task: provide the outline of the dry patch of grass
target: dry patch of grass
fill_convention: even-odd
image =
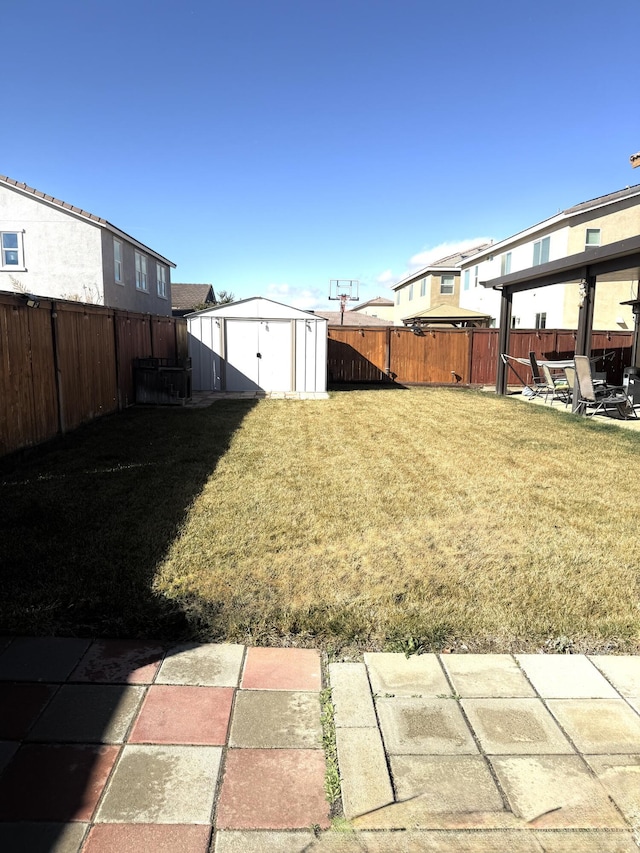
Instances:
[[[324,644],[328,646],[440,648],[462,642],[479,649],[533,648],[546,642],[550,648],[634,648],[640,636],[636,491],[639,435],[481,393],[442,389],[337,392],[327,402],[262,401],[245,415],[215,469],[192,502],[156,573],[154,592],[176,602],[200,622],[198,629],[209,637],[260,643]]]

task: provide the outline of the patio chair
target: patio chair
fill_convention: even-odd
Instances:
[[[535,353],[532,350],[529,354],[529,357],[531,368],[533,386],[533,396],[540,396],[545,395],[545,403],[546,401],[546,396],[549,392],[549,388],[546,382],[540,372]]]
[[[578,403],[576,412],[586,414],[591,410],[592,416],[601,411],[606,414],[610,410],[615,409],[623,420],[629,417],[638,418],[633,406],[624,388],[617,386],[600,385],[594,386],[590,360],[587,356],[576,355],[574,360],[576,381],[578,385]]]
[[[545,404],[548,397],[551,397],[550,403],[552,406],[554,398],[562,401],[566,406],[572,398],[573,390],[573,386],[569,384],[565,377],[554,377],[551,373],[548,365],[544,364],[542,370],[547,390],[545,394]]]

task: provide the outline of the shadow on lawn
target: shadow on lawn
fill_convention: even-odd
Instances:
[[[26,455],[0,460],[0,586],[0,634],[177,639],[196,638],[203,607],[209,608],[205,619],[211,626],[214,605],[192,602],[189,611],[151,591],[156,568],[178,533],[189,508],[229,446],[232,437],[256,401],[235,399],[200,410],[134,409],[95,422]]]

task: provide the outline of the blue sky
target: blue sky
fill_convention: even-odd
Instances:
[[[306,308],[325,307],[330,278],[359,278],[361,301],[388,293],[388,283],[461,241],[506,237],[573,204],[640,182],[640,170],[632,170],[628,156],[640,150],[640,90],[638,86],[638,0],[540,0],[534,3],[403,0],[115,0],[19,0],[5,19],[0,65],[5,83],[0,172],[101,216],[177,263],[173,281],[209,282],[242,298],[262,294]]]

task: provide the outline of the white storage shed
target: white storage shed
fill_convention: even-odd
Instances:
[[[254,391],[294,393],[306,396],[326,396],[327,372],[327,321],[313,313],[301,310],[261,297],[256,297],[214,307],[187,316],[189,349],[192,365],[193,390],[246,392]]]

